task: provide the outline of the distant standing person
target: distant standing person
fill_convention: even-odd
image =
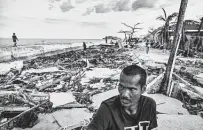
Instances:
[[[14,43],[13,47],[17,47],[17,39],[19,41],[16,35],[15,34],[14,32],[12,38]]]
[[[86,50],[86,44],[87,43],[83,42],[83,49]]]
[[[146,45],[146,52],[148,55],[149,52],[150,44],[149,40],[147,40]]]

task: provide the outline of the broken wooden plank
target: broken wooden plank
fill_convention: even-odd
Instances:
[[[31,107],[27,107],[13,106],[7,106],[5,107],[0,107],[0,111],[2,119],[3,118],[12,118],[16,116],[24,111],[25,111]]]
[[[61,127],[60,130],[70,130],[75,129],[80,127],[87,126],[90,122],[90,120],[88,119],[86,119],[84,120],[72,125]]]
[[[1,98],[7,95],[12,94],[19,94],[19,92],[17,91],[7,91],[1,90],[0,93],[0,98]]]
[[[0,112],[3,111],[24,111],[30,108],[31,107],[26,107],[22,106],[24,107],[20,106],[3,106],[5,107],[0,107]]]
[[[1,127],[11,122],[12,121],[16,120],[16,119],[25,114],[37,108],[46,103],[48,102],[45,102],[37,105],[36,105],[29,109],[16,116],[13,118],[12,118],[5,122],[1,124],[0,123],[0,127]]]
[[[80,104],[76,102],[72,102],[74,103],[68,103],[64,105],[58,106],[55,108],[59,109],[65,109],[78,108],[87,108],[87,105],[85,104]]]
[[[62,77],[61,78],[56,80],[52,82],[50,82],[42,86],[36,88],[40,89],[38,90],[41,91],[52,86],[53,85],[59,83],[60,81],[64,81],[70,79],[71,77],[71,75],[67,75]]]
[[[201,92],[200,88],[197,87],[192,85],[185,80],[179,76],[177,74],[173,73],[174,76],[183,83],[185,84],[185,87],[181,87],[179,88],[188,94],[188,96],[189,96],[193,99],[200,99],[198,98],[203,99],[203,89]]]
[[[64,76],[59,79],[56,80],[52,82],[50,82],[40,87],[40,89],[38,86],[39,91],[41,91],[52,86],[53,85],[58,83],[62,81],[69,80],[71,80],[72,77],[76,77],[77,78],[79,74],[79,76],[83,75],[85,70],[79,70],[79,71],[73,74],[72,72],[70,75],[68,75]]]
[[[49,73],[58,72],[62,71],[60,70],[56,67],[48,67],[50,68],[36,69],[31,69],[23,71],[22,74],[23,75],[26,73],[38,73],[36,74],[45,73]]]
[[[155,93],[159,91],[160,87],[159,85],[160,85],[162,78],[163,80],[164,73],[161,74],[157,77],[151,82],[148,84],[147,83],[146,92],[149,93]]]

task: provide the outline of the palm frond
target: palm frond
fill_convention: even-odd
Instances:
[[[164,13],[165,19],[167,19],[167,15],[165,9],[163,7],[162,9]]]
[[[160,16],[155,19],[159,20],[166,21],[166,20],[161,14]]]
[[[170,21],[174,18],[178,16],[178,12],[177,14],[176,12],[168,16],[167,21]]]

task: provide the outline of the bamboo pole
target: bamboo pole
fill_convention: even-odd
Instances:
[[[46,103],[45,101],[44,103],[43,103],[36,105],[29,109],[16,116],[1,124],[0,123],[0,127],[1,127],[7,124],[21,116],[33,110]]]
[[[179,11],[178,19],[176,27],[175,36],[173,40],[173,44],[172,46],[170,55],[168,60],[168,64],[166,69],[166,73],[165,73],[163,81],[162,80],[161,91],[160,89],[161,93],[167,94],[166,93],[166,92],[171,83],[173,70],[174,68],[176,57],[176,55],[180,41],[182,28],[183,26],[183,24],[185,13],[187,6],[188,0],[181,0],[181,3]]]

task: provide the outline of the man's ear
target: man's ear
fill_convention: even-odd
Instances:
[[[147,85],[144,85],[142,88],[141,93],[143,94],[145,92]]]

